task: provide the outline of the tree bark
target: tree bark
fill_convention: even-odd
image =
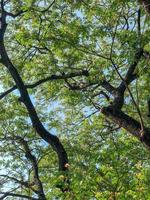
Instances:
[[[141,130],[141,124],[137,121],[119,109],[116,109],[118,108],[112,106],[108,106],[101,109],[101,112],[112,121],[116,124],[118,124],[121,129],[121,127],[124,128],[126,130],[141,141],[143,143],[150,148],[150,129],[146,127],[144,127],[144,130]]]
[[[1,61],[3,64],[8,70],[14,80],[15,83],[20,93],[21,98],[20,99],[24,104],[26,108],[27,109],[34,128],[41,138],[50,144],[56,153],[57,153],[59,161],[59,170],[64,171],[68,170],[68,168],[66,167],[68,163],[68,157],[66,152],[62,144],[57,136],[53,135],[45,129],[45,128],[41,122],[37,114],[33,104],[31,100],[26,87],[20,75],[15,67],[12,63],[8,56],[7,52],[5,48],[4,41],[4,36],[6,29],[7,26],[6,21],[7,13],[4,9],[4,3],[5,2],[1,1],[1,16],[0,20],[1,24],[0,31],[0,49]]]

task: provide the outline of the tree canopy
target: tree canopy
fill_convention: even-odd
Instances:
[[[136,1],[128,0],[50,0],[0,0],[0,126],[0,199],[17,200],[21,199],[38,200],[54,200],[58,199],[75,200],[132,200],[136,199],[145,200],[150,199],[150,90],[150,70],[149,66],[150,60],[150,9],[149,0],[142,0]]]

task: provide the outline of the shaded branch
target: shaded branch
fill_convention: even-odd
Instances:
[[[19,12],[15,14],[5,11],[7,16],[9,16],[15,18],[26,12],[26,11],[21,10],[20,12],[19,10]]]
[[[105,91],[107,91],[112,95],[114,96],[115,95],[117,91],[116,88],[111,85],[108,81],[104,80],[103,79],[100,83],[103,88],[107,90]]]
[[[123,78],[118,69],[116,65],[112,59],[111,61],[113,66],[121,80],[121,84],[119,86],[117,90],[118,90],[116,98],[114,99],[113,106],[119,109],[121,109],[124,103],[124,93],[126,89],[127,89],[136,108],[140,119],[141,127],[141,134],[143,133],[144,129],[144,123],[141,112],[138,105],[137,104],[128,85],[133,81],[134,71],[143,54],[143,49],[138,49],[135,55],[135,56],[133,64],[131,64],[126,74],[125,78]]]
[[[34,178],[34,182],[37,187],[37,193],[39,197],[39,199],[43,200],[47,200],[46,199],[43,188],[42,184],[39,177],[38,166],[38,164],[35,156],[33,155],[32,154],[30,149],[26,140],[19,136],[15,136],[15,139],[23,146],[25,153],[26,158],[31,162],[33,168]]]
[[[28,112],[34,128],[40,137],[51,145],[54,151],[57,153],[59,162],[59,169],[63,171],[69,170],[68,169],[68,167],[66,167],[68,163],[68,157],[66,152],[62,144],[58,138],[58,137],[54,135],[47,131],[41,122],[38,116],[34,106],[30,98],[26,87],[20,75],[17,70],[12,63],[8,56],[7,52],[5,48],[4,41],[4,35],[6,28],[6,14],[3,10],[3,6],[1,2],[2,16],[1,22],[0,37],[0,53],[2,60],[2,62],[6,68],[7,68],[11,75],[20,93],[21,99],[25,106]]]
[[[22,186],[23,186],[32,190],[36,193],[37,193],[37,191],[33,189],[35,188],[32,187],[33,183],[32,184],[27,181],[18,180],[17,178],[6,175],[2,175],[4,174],[0,175],[0,177],[5,177],[3,178],[9,179],[21,185]]]
[[[87,90],[88,87],[92,86],[97,84],[97,82],[93,82],[89,83],[83,82],[78,83],[74,82],[76,83],[70,83],[66,78],[65,83],[66,83],[68,88],[71,90],[78,91],[76,90],[83,91]]]
[[[107,100],[108,102],[110,99],[110,97],[105,93],[107,92],[101,91],[99,92],[95,93],[97,94],[92,95],[92,97],[97,97],[95,96],[103,95]]]
[[[52,7],[56,0],[53,0],[51,4],[45,9],[40,12],[46,12]]]
[[[145,127],[143,127],[142,134],[141,133],[141,124],[137,121],[120,110],[112,106],[108,106],[101,109],[101,111],[104,115],[110,119],[116,124],[117,124],[121,127],[125,129],[134,136],[138,138],[138,139],[149,147],[150,147],[150,129]]]
[[[137,66],[140,60],[143,55],[143,49],[138,49],[138,51],[136,52],[134,60],[132,64],[130,65],[125,77],[122,81],[120,85],[119,86],[119,91],[120,89],[123,93],[126,89],[126,86],[130,84],[137,76],[138,75],[134,74],[135,69]]]
[[[83,70],[83,71],[69,73],[67,74],[63,73],[62,75],[51,75],[51,76],[40,80],[32,84],[28,84],[27,83],[26,88],[33,88],[39,85],[48,81],[55,80],[59,80],[64,79],[64,80],[66,79],[75,77],[80,76],[89,76],[89,74],[87,70]]]
[[[17,89],[17,86],[13,86],[13,87],[4,92],[0,94],[0,99],[4,98],[6,96],[12,92]]]
[[[18,197],[30,200],[39,200],[39,199],[32,197],[26,196],[28,195],[17,194],[9,192],[0,192],[0,194],[4,194],[2,195],[4,196],[0,197],[0,200],[2,200],[6,197],[10,196],[14,197]]]
[[[95,80],[88,82],[90,83],[84,83],[78,84],[74,83],[76,84],[72,84],[66,80],[66,82],[68,86],[71,90],[80,90],[84,89],[93,85],[94,85],[98,84],[97,85],[102,87],[108,92],[112,95],[114,96],[115,94],[116,96],[117,88],[114,87],[105,79],[102,80]],[[90,74],[89,75],[90,77]]]
[[[64,79],[76,77],[81,76],[89,76],[89,74],[87,70],[83,70],[78,72],[66,73],[67,74],[63,73],[62,75],[52,75],[46,78],[40,80],[34,83],[30,84],[26,84],[25,86],[27,89],[31,89],[35,88],[35,87],[40,85],[48,81],[59,80],[64,80]],[[6,91],[0,94],[0,99],[4,98],[7,95],[17,89],[17,86],[16,85]]]

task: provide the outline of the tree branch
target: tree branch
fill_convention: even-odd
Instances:
[[[57,80],[62,80],[62,79],[64,80],[70,78],[81,76],[89,76],[89,74],[87,70],[81,70],[83,71],[69,73],[67,74],[63,73],[62,75],[52,75],[46,78],[40,80],[34,83],[25,85],[27,89],[28,88],[33,88],[39,85],[48,81]]]
[[[19,10],[19,12],[15,14],[5,11],[7,16],[9,16],[15,18],[26,12],[26,11],[21,10],[20,12]]]
[[[102,91],[95,93],[97,94],[92,95],[92,97],[97,97],[95,96],[103,95],[107,100],[108,102],[110,99],[110,97],[105,93],[107,92],[105,92],[101,90]]]
[[[53,0],[51,4],[45,9],[40,12],[46,12],[52,7],[55,2],[55,0]]]
[[[137,66],[140,60],[143,55],[143,49],[137,49],[139,50],[135,53],[135,57],[133,63],[130,65],[125,77],[122,81],[121,84],[120,84],[118,89],[123,92],[126,90],[126,85],[128,85],[137,77],[136,74],[134,74],[135,69]]]
[[[137,121],[120,110],[112,106],[107,106],[109,107],[103,107],[101,110],[102,113],[110,119],[116,124],[117,124],[121,127],[125,129],[134,136],[136,137],[145,144],[149,147],[150,147],[150,129],[145,127],[143,128],[143,132],[141,135],[141,124]]]
[[[5,197],[10,196],[15,197],[19,197],[24,199],[33,200],[39,200],[39,199],[32,197],[30,197],[26,195],[17,194],[9,192],[0,192],[0,194],[4,194],[2,195],[4,196],[0,197],[0,200],[3,200]]]
[[[26,158],[31,162],[33,168],[34,176],[34,182],[37,187],[37,193],[39,197],[39,199],[43,200],[47,200],[46,199],[43,188],[42,184],[39,177],[38,166],[38,164],[35,156],[33,155],[32,154],[30,149],[26,140],[19,136],[15,136],[15,139],[23,146],[25,153]]]
[[[129,87],[128,86],[131,82],[134,79],[132,78],[134,74],[133,74],[135,69],[138,64],[139,61],[143,54],[143,49],[137,49],[137,52],[136,52],[133,64],[131,64],[126,74],[125,78],[123,78],[118,69],[116,66],[116,65],[113,60],[111,60],[112,64],[118,75],[122,81],[117,90],[118,90],[116,98],[114,99],[113,106],[119,109],[121,109],[124,103],[124,93],[126,89],[127,89],[136,108],[140,119],[141,127],[141,134],[143,133],[144,129],[144,122],[142,117],[141,112],[138,105],[137,104],[133,96]]]
[[[18,180],[17,178],[2,174],[1,173],[0,177],[5,177],[3,178],[9,179],[21,185],[22,186],[23,186],[30,189],[34,192],[37,193],[37,192],[31,185],[33,184],[30,184],[30,183],[26,181]]]
[[[108,81],[104,80],[103,79],[100,83],[103,88],[107,90],[105,91],[107,91],[112,95],[114,96],[114,94],[115,96],[117,91],[116,88],[111,85]]]
[[[66,73],[67,74],[63,73],[62,75],[52,75],[46,78],[44,78],[34,83],[28,84],[27,84],[24,86],[28,89],[32,89],[35,88],[35,87],[40,85],[48,81],[59,80],[64,80],[70,78],[81,76],[89,76],[89,74],[87,70],[83,70],[78,72]],[[0,94],[0,100],[10,93],[17,89],[17,86],[16,85],[6,91]]]
[[[17,86],[13,86],[13,87],[0,94],[0,100],[12,92],[17,89]]]
[[[30,98],[26,87],[22,79],[17,70],[14,66],[9,58],[6,50],[4,44],[4,35],[6,28],[6,14],[4,10],[3,9],[3,4],[1,4],[2,14],[1,24],[0,35],[0,53],[2,60],[2,62],[6,68],[7,68],[15,82],[16,85],[20,93],[22,102],[23,102],[26,108],[27,109],[34,128],[41,138],[43,139],[51,145],[54,150],[57,154],[59,159],[59,169],[63,171],[69,170],[68,169],[68,167],[66,167],[68,164],[68,157],[66,152],[62,144],[58,138],[57,136],[53,135],[45,129],[39,118],[32,102]]]

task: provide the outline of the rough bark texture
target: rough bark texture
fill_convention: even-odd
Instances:
[[[146,127],[144,127],[144,130],[141,130],[141,124],[137,121],[128,115],[123,112],[119,109],[116,108],[112,106],[108,106],[110,107],[105,107],[101,109],[101,112],[107,117],[113,121],[114,123],[119,125],[119,127],[121,127],[128,131],[130,133],[137,138],[147,146],[150,147],[150,129]]]

